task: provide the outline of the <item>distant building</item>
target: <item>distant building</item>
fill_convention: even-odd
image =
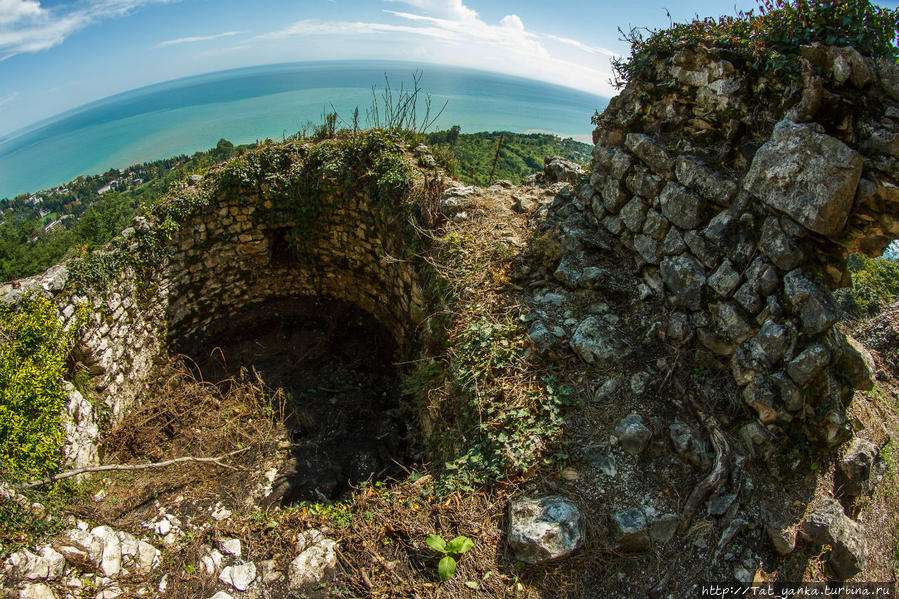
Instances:
[[[45,233],[49,233],[61,227],[63,222],[74,217],[73,215],[69,214],[70,215],[65,215],[60,218],[53,221],[49,223],[44,227],[43,232]]]

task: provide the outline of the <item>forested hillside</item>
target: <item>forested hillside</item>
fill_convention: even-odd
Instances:
[[[541,133],[523,134],[504,132],[483,132],[471,134],[460,134],[457,127],[449,130],[426,134],[427,142],[437,156],[450,156],[449,170],[457,177],[469,183],[483,185],[489,184],[494,161],[499,146],[499,154],[493,179],[505,179],[518,183],[528,175],[543,170],[543,159],[548,156],[559,155],[583,164],[589,162],[591,146],[571,139],[562,139],[554,135]],[[498,144],[502,135],[502,146]]]
[[[0,201],[0,280],[5,281],[34,274],[70,256],[101,246],[129,225],[141,205],[163,196],[172,185],[232,155],[236,148],[226,140],[221,140],[215,148],[189,156],[184,155],[136,165],[120,170],[112,169],[100,175],[81,177],[52,189],[26,194]]]

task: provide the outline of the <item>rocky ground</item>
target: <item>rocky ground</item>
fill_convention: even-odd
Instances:
[[[503,181],[484,189],[454,185],[443,196],[444,225],[435,233],[434,259],[454,282],[460,323],[472,317],[518,322],[526,358],[509,387],[548,378],[571,392],[554,446],[532,447],[548,456],[542,465],[492,486],[441,492],[437,467],[416,460],[416,422],[396,385],[406,365],[389,366],[390,340],[361,315],[337,309],[326,319],[309,319],[322,305],[298,315],[291,326],[227,339],[209,361],[190,368],[162,367],[156,392],[181,399],[164,407],[149,401],[106,441],[106,462],[155,461],[202,447],[233,456],[222,462],[107,474],[84,482],[90,492],[82,503],[68,507],[70,522],[48,541],[9,554],[1,583],[8,596],[21,598],[150,596],[215,598],[294,597],[698,597],[701,584],[843,580],[896,582],[897,474],[888,442],[897,429],[899,310],[895,307],[870,321],[843,325],[870,350],[874,391],[857,393],[849,413],[854,439],[837,452],[818,451],[758,425],[746,407],[726,362],[693,344],[688,327],[662,297],[660,281],[638,278],[633,256],[594,222],[588,206],[565,180],[578,175],[573,165],[550,160],[545,174],[518,187]],[[473,548],[459,556],[455,576],[443,583],[437,576],[438,555],[424,541],[431,534],[470,537]],[[305,484],[321,470],[334,485]],[[32,511],[28,500],[5,489],[5,496]],[[302,410],[304,397],[323,410]]]

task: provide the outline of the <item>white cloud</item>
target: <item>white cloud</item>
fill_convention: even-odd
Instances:
[[[0,107],[1,107],[17,98],[19,96],[19,92],[13,92],[13,93],[0,97]]]
[[[193,43],[213,40],[216,39],[238,35],[243,32],[237,31],[226,32],[205,36],[186,37],[163,41],[153,46],[157,48],[187,43]]]
[[[522,52],[533,53],[544,56],[548,53],[538,42],[535,35],[526,31],[520,18],[516,15],[507,15],[501,20],[499,25],[490,25],[478,19],[473,21],[463,21],[433,17],[404,12],[390,11],[384,11],[389,14],[407,20],[426,24],[436,30],[453,34],[457,39],[476,42],[487,45],[500,46]]]
[[[90,0],[67,7],[44,8],[36,0],[0,0],[0,25],[4,25],[0,33],[0,53],[5,59],[20,53],[36,52],[50,48],[61,43],[70,35],[92,24],[107,19],[125,16],[147,4],[176,2],[180,0]]]
[[[521,18],[514,14],[505,15],[496,25],[487,23],[457,0],[386,0],[399,1],[416,8],[424,8],[428,5],[440,5],[431,12],[448,16],[388,10],[384,12],[398,18],[427,26],[440,31],[451,33],[461,43],[444,54],[443,60],[464,66],[494,70],[532,78],[536,78],[609,96],[614,95],[610,82],[611,70],[608,63],[604,62],[596,68],[584,60],[570,60],[554,55],[541,43],[540,39],[552,37],[528,30]],[[565,38],[561,42],[592,54],[614,55],[578,41]]]
[[[620,56],[619,54],[607,49],[601,47],[589,45],[574,39],[556,36],[549,34],[545,34],[546,38],[565,44],[572,46],[588,53],[605,55],[613,58]]]
[[[0,25],[5,25],[38,17],[45,11],[40,6],[39,2],[32,0],[0,0]]]
[[[387,33],[403,33],[448,39],[452,39],[456,37],[453,33],[439,28],[406,26],[378,23],[335,21],[328,22],[312,19],[300,21],[282,30],[268,33],[255,38],[259,40],[318,35],[344,35],[348,36]]]
[[[479,17],[477,12],[465,6],[461,0],[385,0],[389,2],[398,2],[415,8],[422,12],[452,20],[465,22],[478,21]]]
[[[384,10],[385,18],[379,22],[303,20],[277,31],[258,36],[252,41],[259,42],[316,36],[340,36],[350,39],[365,36],[380,36],[385,58],[408,57],[412,48],[427,49],[416,53],[436,62],[496,71],[547,81],[608,96],[614,95],[610,82],[611,70],[607,57],[615,56],[613,52],[568,38],[561,38],[529,30],[518,14],[508,14],[495,23],[487,23],[461,0],[383,0],[388,3],[405,5],[406,10]],[[553,53],[542,42],[556,41]]]
[[[512,15],[507,15],[500,20],[500,25],[508,29],[524,32],[525,30],[524,25],[521,19],[517,15],[511,14]]]

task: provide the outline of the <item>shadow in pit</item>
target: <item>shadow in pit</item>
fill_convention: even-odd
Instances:
[[[198,367],[209,381],[237,377],[242,370],[254,371],[268,387],[283,389],[287,398],[287,422],[291,445],[289,456],[280,467],[269,495],[262,501],[266,505],[304,501],[328,502],[350,498],[354,487],[369,479],[380,480],[398,474],[409,461],[411,433],[401,412],[399,379],[394,364],[396,344],[390,332],[370,315],[349,302],[327,297],[302,297],[267,301],[230,317],[219,332],[205,343],[205,350],[193,355]]]

